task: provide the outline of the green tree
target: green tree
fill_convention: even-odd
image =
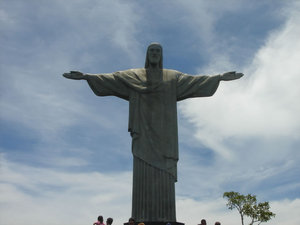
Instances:
[[[276,215],[269,210],[270,209],[269,202],[257,203],[257,200],[255,195],[247,194],[249,195],[243,195],[237,192],[225,192],[223,195],[224,198],[227,198],[228,201],[226,205],[231,210],[235,208],[237,209],[240,215],[241,219],[242,225],[244,225],[244,217],[246,216],[250,217],[251,221],[249,225],[252,225],[257,222],[258,224],[259,225],[260,223],[269,221],[272,217],[276,217],[274,216]]]

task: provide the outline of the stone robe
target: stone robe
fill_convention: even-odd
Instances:
[[[177,118],[177,101],[183,100],[187,98],[212,96],[218,88],[220,76],[190,76],[174,70],[164,69],[154,76],[149,69],[131,69],[110,74],[89,75],[87,81],[94,93],[99,96],[106,96],[113,95],[129,101],[129,125],[128,130],[132,137],[132,151],[134,158],[133,172],[132,217],[139,221],[159,221],[176,222],[175,203],[175,183],[177,179],[178,143]]]

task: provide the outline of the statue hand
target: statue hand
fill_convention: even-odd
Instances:
[[[221,75],[221,80],[228,81],[238,79],[240,78],[245,74],[241,73],[237,73],[234,71],[230,72],[227,72]]]
[[[70,73],[64,73],[63,76],[69,79],[71,79],[80,80],[85,79],[85,75],[81,72],[77,71],[70,71]]]

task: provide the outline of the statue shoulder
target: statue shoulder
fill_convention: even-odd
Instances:
[[[134,77],[139,76],[145,74],[145,69],[143,68],[139,68],[135,69],[130,69],[117,71],[113,73],[114,75],[121,76],[131,76],[129,77],[133,76]]]
[[[170,69],[163,69],[164,74],[168,76],[176,78],[182,74],[182,72],[176,70]]]
[[[127,71],[138,74],[145,73],[146,72],[145,68],[135,68],[131,69],[127,70]]]
[[[119,70],[112,73],[132,73],[138,70],[139,69],[127,69],[125,70]]]
[[[177,74],[182,72],[172,69],[163,69],[164,72],[173,73]]]
[[[118,73],[126,76],[136,77],[143,76],[147,73],[146,72],[144,68],[134,68],[132,69],[125,70],[121,71],[118,71]]]
[[[132,79],[137,81],[140,80],[145,80],[146,78],[146,70],[143,68],[138,68],[134,69],[130,69],[116,72],[115,75],[122,79],[127,79],[132,80]]]

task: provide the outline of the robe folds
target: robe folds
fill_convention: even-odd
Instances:
[[[220,81],[220,75],[212,76],[193,76],[185,74],[175,70],[164,69],[160,70],[160,74],[151,74],[150,70],[142,68],[140,69],[132,69],[108,74],[88,75],[87,80],[89,85],[96,95],[101,96],[116,96],[129,101],[129,122],[128,129],[132,138],[132,153],[134,157],[133,174],[132,217],[139,221],[159,221],[176,222],[175,203],[175,183],[177,179],[178,143],[177,114],[177,101],[195,97],[203,97],[212,96],[217,89]]]

